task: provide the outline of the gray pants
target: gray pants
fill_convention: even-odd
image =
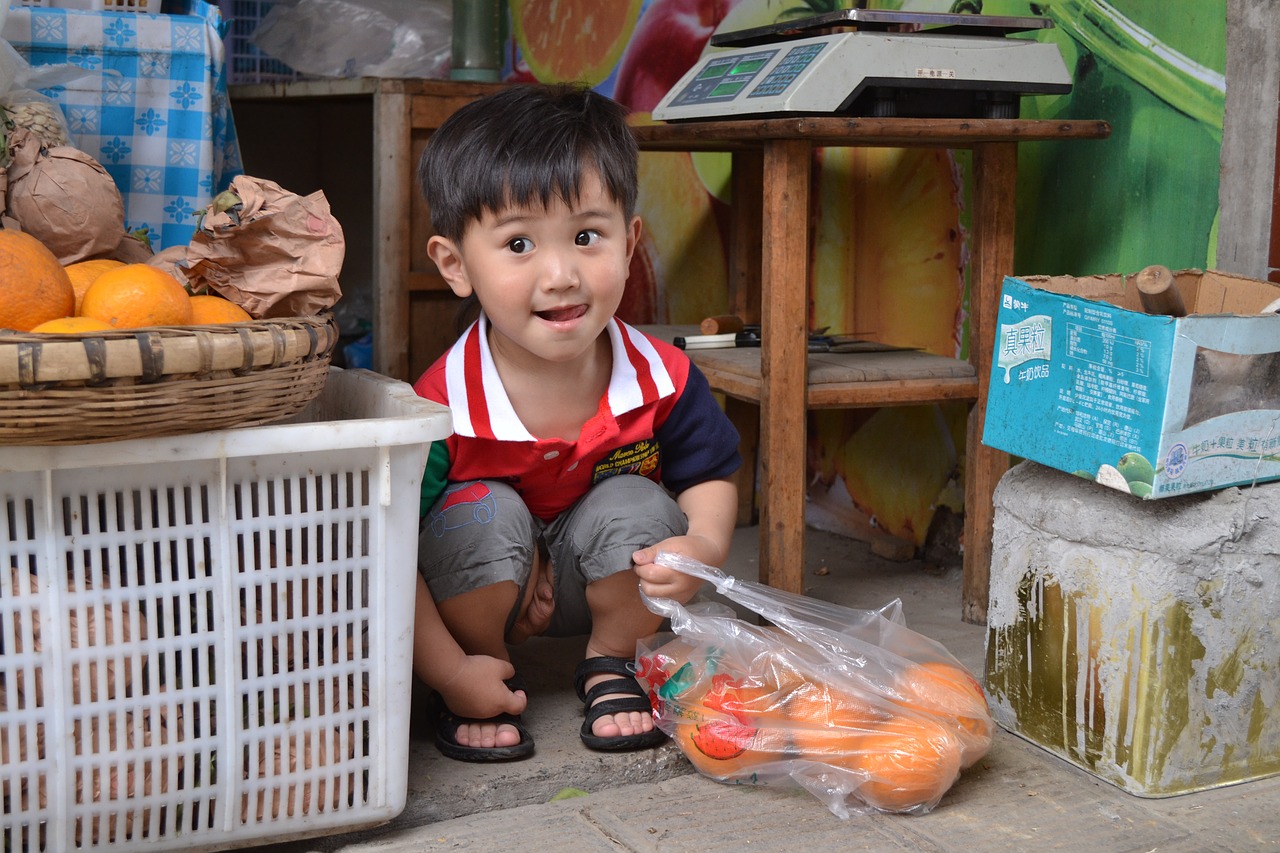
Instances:
[[[632,568],[631,553],[687,531],[687,518],[662,486],[637,475],[619,475],[602,481],[549,524],[534,517],[514,489],[497,481],[479,480],[450,485],[421,523],[418,567],[436,601],[504,581],[513,581],[519,588],[516,607],[507,619],[507,629],[513,624],[531,574],[535,548],[543,547],[551,559],[555,601],[554,614],[546,635],[569,636],[590,633],[592,621],[584,590],[595,581]]]

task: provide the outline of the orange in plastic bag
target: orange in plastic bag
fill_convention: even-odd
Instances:
[[[944,662],[926,662],[909,667],[899,678],[899,685],[906,698],[901,702],[904,706],[915,711],[933,715],[953,728],[963,745],[961,768],[969,768],[989,750],[994,732],[994,724],[981,686],[967,671]]]
[[[711,684],[695,705],[672,708],[675,713],[689,715],[676,721],[672,737],[699,771],[721,781],[759,782],[759,770],[764,765],[786,757],[790,745],[786,718],[772,704],[773,687],[749,684],[722,673],[712,677]]]
[[[857,751],[840,760],[867,777],[857,788],[855,794],[871,806],[885,811],[906,812],[923,808],[939,801],[960,775],[961,747],[954,733],[940,724],[922,720],[918,721],[903,717],[895,720],[874,733],[863,735],[857,746]]]

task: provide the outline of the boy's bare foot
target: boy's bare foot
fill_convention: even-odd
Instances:
[[[471,723],[460,723],[453,733],[454,740],[461,746],[488,748],[513,746],[519,743],[521,739],[520,731],[513,725],[488,721]]]
[[[438,692],[432,695],[428,704],[428,711],[435,734],[436,747],[446,756],[458,760],[476,762],[511,760],[525,757],[533,753],[534,743],[518,713],[501,713],[486,719],[463,716],[452,711],[444,695]],[[511,696],[521,709],[527,699],[523,690],[509,678],[506,683],[512,691]]]

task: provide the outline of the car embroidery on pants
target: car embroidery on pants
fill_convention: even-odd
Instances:
[[[490,489],[484,483],[471,483],[447,492],[439,510],[433,513],[431,521],[431,530],[436,537],[442,537],[446,530],[456,529],[473,523],[488,524],[496,514],[497,507],[495,499]]]

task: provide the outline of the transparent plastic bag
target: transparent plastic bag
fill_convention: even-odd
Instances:
[[[673,738],[700,773],[726,783],[764,785],[796,784],[810,792],[841,818],[871,810],[917,814],[931,812],[962,773],[989,750],[994,726],[980,683],[941,644],[906,627],[897,600],[879,611],[855,610],[739,580],[688,558],[663,552],[656,562],[712,583],[719,594],[770,621],[765,628],[740,620],[728,606],[704,602],[683,606],[671,600],[644,598],[650,610],[671,620],[672,633],[656,635],[637,644],[637,676],[650,696],[658,726]]]
[[[301,0],[274,5],[253,33],[252,42],[260,50],[304,74],[326,77],[447,78],[452,38],[452,6],[450,0]]]

